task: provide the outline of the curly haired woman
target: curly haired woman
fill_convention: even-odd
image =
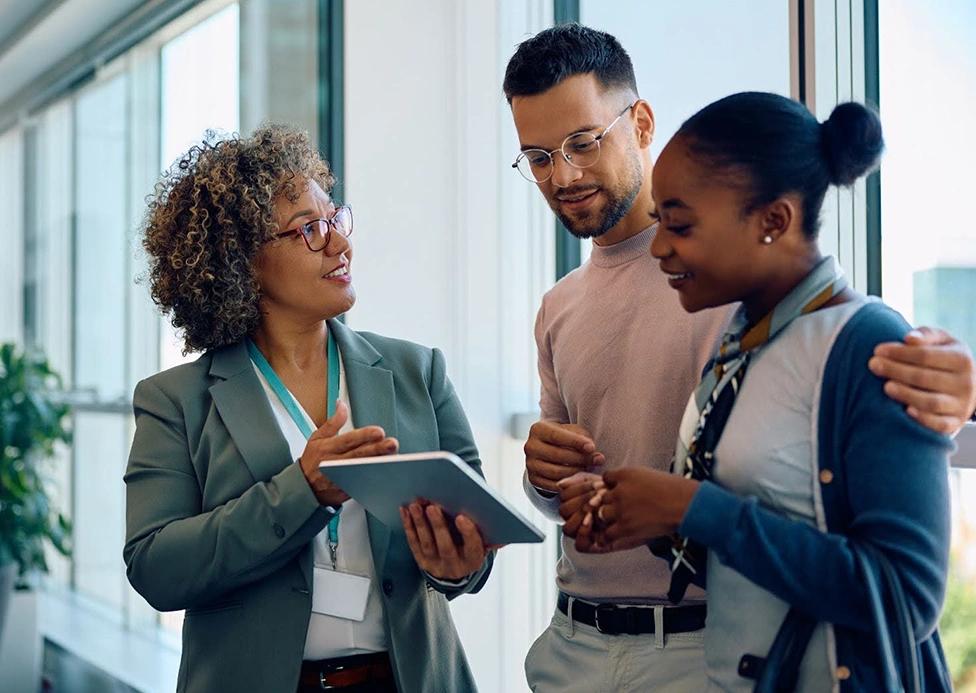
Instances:
[[[186,352],[204,352],[197,360],[139,382],[134,395],[136,429],[126,473],[127,527],[124,557],[131,585],[158,610],[186,609],[178,690],[192,692],[241,690],[280,693],[308,690],[377,691],[468,691],[475,687],[447,607],[447,599],[482,588],[494,557],[470,519],[458,515],[451,528],[440,507],[413,505],[402,514],[406,535],[393,534],[317,470],[321,460],[436,449],[452,451],[480,472],[480,462],[469,426],[437,350],[350,329],[334,319],[352,308],[352,211],[331,201],[332,174],[303,133],[268,125],[251,136],[195,145],[160,182],[150,202],[144,229],[153,298],[183,335]]]

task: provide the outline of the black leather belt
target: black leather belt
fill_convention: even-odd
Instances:
[[[572,620],[594,627],[601,633],[610,635],[629,634],[646,634],[655,633],[654,606],[622,606],[606,603],[597,604],[576,598],[573,602],[572,613]],[[663,608],[663,629],[665,634],[691,632],[704,628],[706,616],[706,605],[700,604],[685,606],[668,606]],[[563,614],[568,616],[569,596],[560,591],[557,604],[558,608]]]

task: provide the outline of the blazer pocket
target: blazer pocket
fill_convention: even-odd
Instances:
[[[199,607],[186,609],[186,615],[191,616],[204,615],[240,609],[243,607],[243,602],[239,600],[231,601],[220,602]]]

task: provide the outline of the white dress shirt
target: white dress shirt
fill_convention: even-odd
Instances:
[[[384,612],[382,600],[378,594],[374,563],[370,547],[365,509],[351,498],[343,504],[339,529],[339,539],[336,568],[340,571],[370,577],[371,583],[364,620],[359,622],[311,612],[303,658],[307,660],[327,659],[371,652],[386,651],[388,646],[384,624]],[[289,446],[292,459],[298,460],[308,442],[255,364],[255,370],[268,398],[279,426]],[[316,566],[331,568],[331,559],[328,544],[328,529],[324,528],[313,540],[314,562]],[[350,418],[339,433],[344,433],[354,428],[341,354],[339,388],[340,399],[350,407]],[[314,430],[317,426],[295,397],[298,408]]]

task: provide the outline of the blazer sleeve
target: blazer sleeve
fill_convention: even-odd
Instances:
[[[478,451],[468,421],[456,392],[446,373],[446,363],[442,352],[435,348],[432,353],[429,391],[434,408],[438,429],[440,449],[452,452],[466,462],[480,475],[484,476]],[[446,595],[449,600],[462,594],[479,592],[487,580],[493,563],[495,551],[489,551],[482,566],[474,573],[461,581],[455,582],[439,580],[425,573],[428,583],[437,591]]]
[[[884,395],[883,382],[869,372],[866,365],[878,342],[901,340],[909,327],[892,311],[878,304],[862,308],[843,329],[827,362],[819,419],[820,468],[832,470],[821,485],[829,526],[840,526],[844,533],[824,533],[804,522],[792,520],[760,505],[754,497],[739,497],[711,482],[701,484],[678,531],[706,545],[725,564],[812,618],[868,632],[873,626],[867,598],[853,552],[858,543],[872,544],[888,557],[901,581],[913,615],[917,638],[927,637],[936,626],[945,590],[950,529],[947,461],[952,445],[949,439],[918,424],[908,416],[901,405]],[[831,522],[844,509],[843,523]]]
[[[204,513],[202,509],[202,494],[192,463],[181,408],[150,379],[137,385],[134,396],[136,428],[124,481],[126,486],[126,538],[123,555],[130,583],[156,610],[165,611],[190,608],[211,602],[229,591],[269,575],[291,560],[327,523],[331,513],[319,505],[298,464],[291,464],[267,481],[254,484],[240,496]]]

